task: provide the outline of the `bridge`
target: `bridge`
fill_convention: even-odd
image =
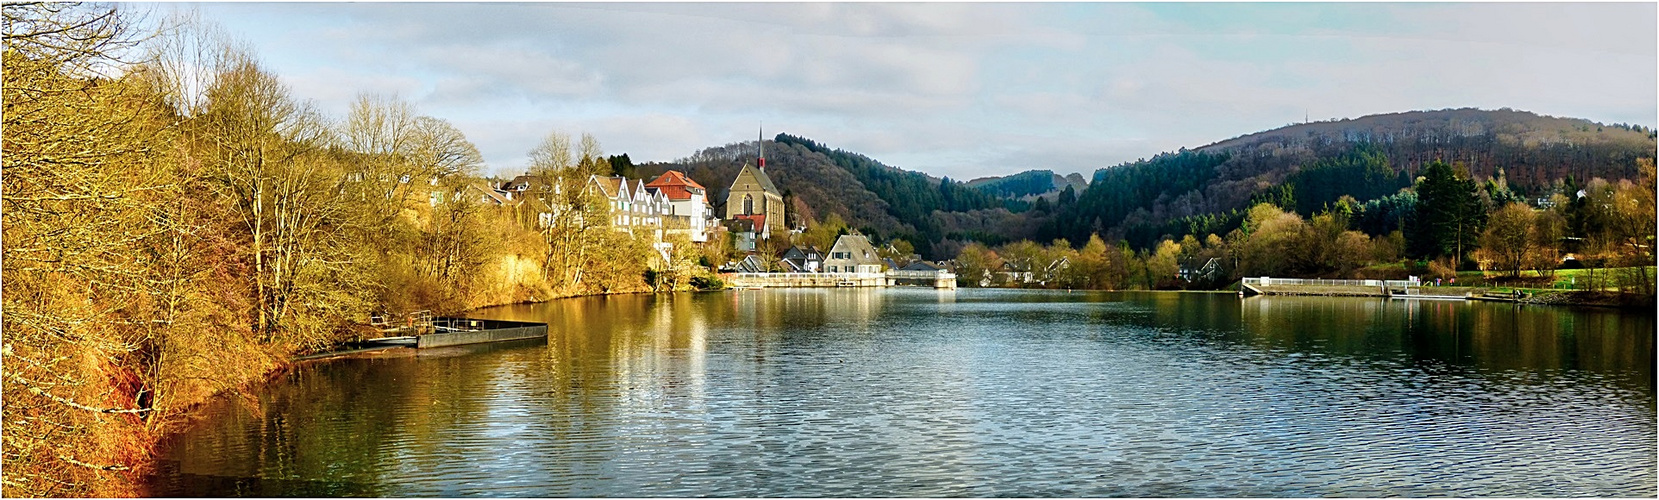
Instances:
[[[890,271],[883,273],[722,273],[721,278],[736,288],[784,288],[807,287],[880,287],[906,285],[913,286],[930,286],[936,288],[956,288],[956,277],[953,273],[942,271]]]
[[[941,269],[937,271],[910,271],[894,270],[886,272],[891,285],[930,286],[935,288],[954,289],[956,285],[956,274]]]
[[[1255,295],[1336,295],[1390,297],[1396,296],[1411,297],[1421,295],[1421,283],[1418,279],[1400,280],[1354,280],[1281,278],[1263,277],[1255,278],[1247,277],[1240,280],[1240,286],[1243,293]]]

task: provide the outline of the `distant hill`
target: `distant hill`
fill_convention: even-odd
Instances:
[[[832,149],[805,138],[778,133],[774,141],[766,141],[767,174],[784,193],[790,206],[791,224],[822,220],[829,212],[837,213],[852,226],[883,240],[900,237],[910,240],[923,256],[934,256],[931,243],[949,238],[962,239],[963,229],[982,235],[1021,231],[1013,228],[987,227],[985,220],[1011,220],[1013,215],[996,198],[968,187],[960,182],[888,166],[861,154]],[[638,166],[635,174],[649,179],[670,169],[679,169],[709,189],[712,203],[722,203],[733,179],[744,163],[754,163],[758,153],[753,143],[741,143],[705,149],[687,158],[667,163],[650,163]]]
[[[1359,143],[1375,146],[1395,166],[1415,173],[1417,167],[1436,159],[1465,165],[1476,178],[1490,178],[1498,167],[1504,168],[1510,183],[1525,189],[1543,188],[1568,175],[1579,177],[1625,178],[1635,175],[1634,157],[1654,155],[1654,130],[1626,125],[1606,125],[1582,119],[1554,117],[1507,109],[1493,111],[1465,108],[1434,111],[1415,111],[1294,125],[1234,138],[1198,148],[1199,151],[1229,153],[1267,161],[1237,161],[1250,164],[1229,177],[1241,178],[1285,169],[1287,165],[1307,162],[1315,158],[1338,154]]]
[[[1073,173],[1067,176],[1061,176],[1049,170],[1030,170],[1013,175],[998,177],[985,177],[968,181],[966,185],[1000,198],[1013,199],[1029,202],[1039,198],[1055,201],[1063,190],[1069,186],[1077,193],[1082,193],[1088,186],[1088,182],[1081,174]]]
[[[1308,216],[1345,195],[1363,202],[1387,197],[1410,186],[1424,164],[1439,158],[1465,169],[1482,182],[1502,177],[1511,190],[1528,197],[1548,196],[1567,178],[1635,179],[1637,158],[1656,156],[1655,132],[1647,128],[1505,110],[1454,109],[1383,114],[1343,120],[1290,125],[1098,170],[1087,183],[1079,174],[1063,177],[1046,170],[1031,170],[1007,176],[983,178],[964,183],[891,167],[861,154],[831,148],[808,139],[781,134],[767,143],[768,173],[794,204],[790,213],[816,221],[832,212],[881,239],[907,238],[928,258],[950,258],[967,240],[994,244],[1023,238],[1044,242],[1061,237],[1080,245],[1092,232],[1145,249],[1163,236],[1224,234],[1237,226],[1243,211],[1254,201],[1275,201]],[[650,177],[675,167],[710,188],[713,201],[720,202],[742,163],[755,161],[753,142],[709,148],[676,162],[640,165],[638,175]],[[1077,193],[1075,200],[1058,196],[1068,185]]]
[[[1587,120],[1551,117],[1510,110],[1453,109],[1385,114],[1352,119],[1293,125],[1099,170],[1077,205],[1045,223],[1043,237],[1085,238],[1091,232],[1125,239],[1142,248],[1161,235],[1212,232],[1223,233],[1237,225],[1236,214],[1254,200],[1279,199],[1305,215],[1316,211],[1346,194],[1364,202],[1411,186],[1421,167],[1437,158],[1460,167],[1482,182],[1502,176],[1510,189],[1525,196],[1546,196],[1566,177],[1621,179],[1636,177],[1636,158],[1655,156],[1655,131],[1637,126],[1599,124]]]

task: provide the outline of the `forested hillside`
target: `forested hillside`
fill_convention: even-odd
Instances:
[[[851,225],[884,241],[898,237],[910,241],[922,255],[936,255],[932,244],[946,239],[963,240],[967,232],[989,237],[1020,232],[1016,223],[998,224],[1015,218],[998,199],[953,180],[932,178],[924,174],[890,167],[863,155],[829,148],[810,140],[780,133],[775,140],[766,142],[767,172],[790,204],[791,224],[812,224],[834,212]],[[670,163],[651,163],[637,166],[637,175],[648,179],[671,169],[680,169],[710,190],[711,201],[717,205],[724,202],[727,189],[744,163],[754,164],[758,151],[754,143],[741,143],[705,149],[687,158]]]
[[[928,258],[947,259],[969,242],[996,244],[1024,239],[1044,242],[1063,238],[1078,246],[1095,234],[1145,251],[1167,236],[1224,234],[1241,226],[1251,205],[1265,201],[1309,217],[1347,199],[1354,226],[1376,236],[1400,229],[1417,201],[1410,189],[1427,163],[1439,159],[1462,171],[1482,186],[1488,203],[1543,199],[1595,179],[1637,179],[1637,159],[1655,156],[1655,131],[1638,126],[1597,124],[1586,120],[1548,117],[1520,111],[1460,109],[1386,114],[1337,121],[1292,125],[1098,170],[1088,183],[1040,169],[963,183],[890,167],[870,158],[783,133],[767,143],[768,172],[792,204],[793,223],[808,224],[833,212],[881,240],[903,238]],[[756,159],[753,142],[706,149],[678,162],[641,165],[637,174],[648,178],[674,167],[709,187],[717,204],[742,164]]]
[[[1030,170],[1013,175],[1000,177],[988,177],[976,179],[967,182],[968,186],[1000,198],[1016,199],[1024,201],[1034,201],[1038,196],[1054,201],[1068,187],[1072,188],[1074,193],[1082,192],[1088,185],[1088,181],[1079,174],[1073,173],[1066,176],[1061,176],[1049,170]]]
[[[1536,200],[1562,191],[1569,179],[1581,183],[1597,177],[1612,180],[1637,178],[1637,158],[1653,158],[1655,151],[1654,131],[1638,126],[1597,124],[1586,120],[1546,117],[1520,111],[1462,109],[1377,115],[1354,119],[1289,126],[1097,171],[1089,189],[1059,217],[1043,225],[1043,238],[1062,237],[1078,242],[1094,233],[1125,240],[1137,248],[1148,248],[1160,235],[1222,233],[1238,226],[1246,209],[1256,201],[1271,201],[1306,217],[1347,196],[1362,204],[1389,196],[1412,184],[1427,163],[1441,159],[1509,197]]]

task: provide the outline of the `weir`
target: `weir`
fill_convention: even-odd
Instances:
[[[725,273],[721,275],[722,279],[736,288],[803,288],[826,287],[881,287],[905,285],[920,286],[930,286],[936,288],[956,288],[956,276],[948,272],[918,271],[889,271],[885,273]]]

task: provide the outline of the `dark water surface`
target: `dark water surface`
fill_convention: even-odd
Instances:
[[[225,399],[207,407],[205,420],[165,442],[153,494],[169,496],[1382,496],[1656,496],[1655,321],[1650,313],[1461,302],[1168,293],[1095,293],[906,289],[797,289],[575,299],[478,311],[475,317],[549,322],[549,340],[413,351],[307,364],[249,398]]]

